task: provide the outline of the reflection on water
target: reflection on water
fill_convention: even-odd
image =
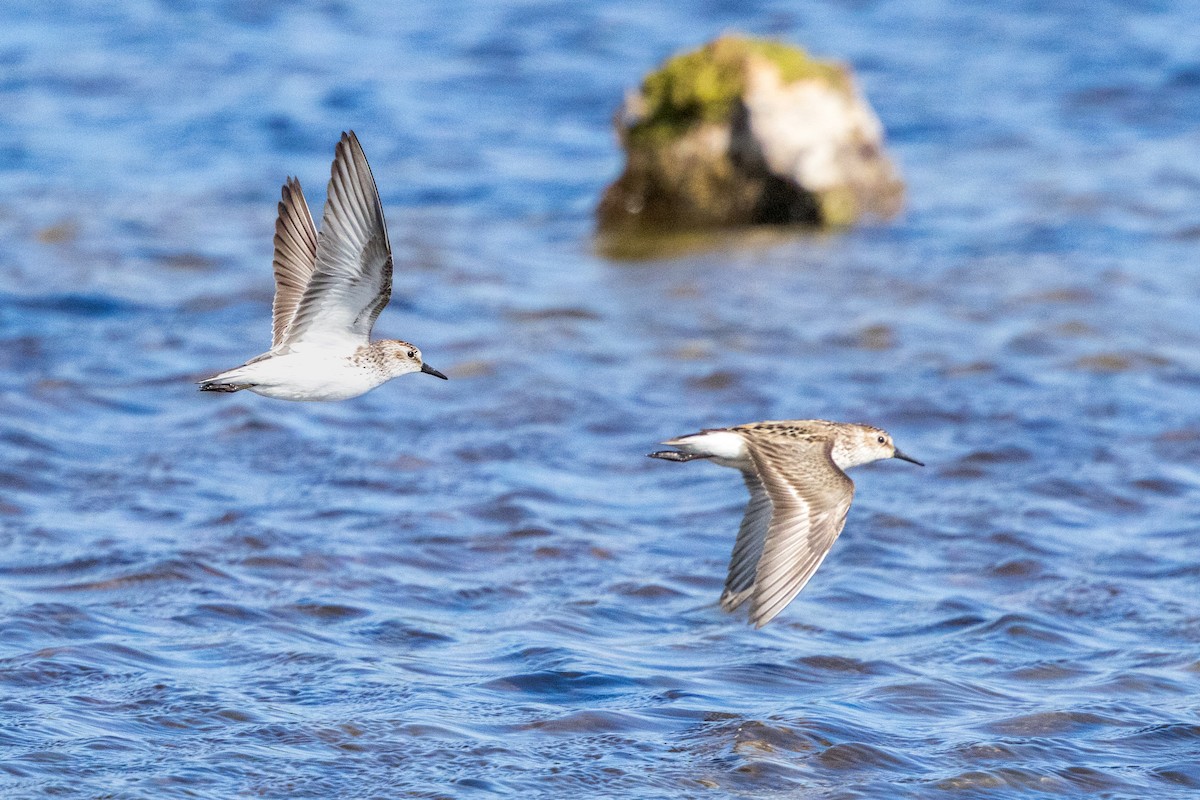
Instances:
[[[683,258],[699,254],[710,254],[715,251],[730,255],[761,252],[776,246],[792,244],[799,238],[814,241],[838,237],[838,233],[823,229],[798,226],[758,226],[730,229],[698,229],[674,231],[620,230],[597,233],[595,240],[596,253],[600,257],[616,261],[650,261]]]
[[[1190,6],[1108,7],[1084,24],[1073,6],[1016,11],[930,2],[677,8],[632,4],[451,4],[432,9],[303,3],[0,10],[5,116],[0,123],[0,392],[0,784],[6,797],[536,795],[882,797],[1192,796],[1199,787],[1197,545],[1200,499],[1195,251],[1199,85],[1189,42],[1200,36]],[[592,242],[591,205],[620,162],[607,121],[624,88],[669,53],[732,27],[781,34],[853,62],[902,162],[911,193],[905,218],[829,237],[749,233],[659,259],[617,262]],[[452,381],[398,381],[354,401],[325,407],[196,394],[191,380],[259,352],[269,336],[270,237],[279,183],[297,173],[316,204],[339,131],[358,130],[382,190],[401,268],[379,335],[411,335]],[[914,472],[885,463],[862,469],[847,529],[813,582],[773,624],[756,633],[716,608],[745,490],[718,468],[665,469],[644,457],[664,437],[700,427],[779,417],[825,417],[881,424],[931,466]]]

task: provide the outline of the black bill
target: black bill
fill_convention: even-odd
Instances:
[[[429,374],[444,380],[448,380],[447,376],[441,372],[427,364],[422,364],[420,371],[424,373]]]

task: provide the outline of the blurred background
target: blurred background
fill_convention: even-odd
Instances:
[[[468,797],[500,794],[671,797],[1193,796],[1200,784],[1199,420],[1200,70],[1200,19],[1191,3],[713,2],[193,2],[25,3],[0,6],[0,681],[0,793],[14,797]],[[832,235],[755,232],[671,257],[622,263],[597,253],[592,209],[623,163],[609,122],[624,93],[665,58],[730,30],[777,37],[849,63],[884,125],[909,191],[903,216]],[[268,346],[273,221],[283,178],[297,174],[316,213],[339,133],[357,130],[383,197],[397,262],[395,294],[375,333],[413,340],[450,382],[412,375],[339,405],[196,394],[193,381],[259,354]],[[928,468],[885,462],[855,472],[859,492],[844,533],[812,583],[770,627],[754,632],[716,606],[745,493],[734,472],[644,459],[659,440],[707,426],[807,416],[880,424]]]

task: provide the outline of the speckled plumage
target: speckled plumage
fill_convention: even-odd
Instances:
[[[761,628],[783,610],[805,586],[825,558],[844,526],[855,486],[844,470],[887,457],[920,463],[896,449],[888,432],[871,426],[822,420],[788,420],[749,423],[728,428],[711,429],[662,442],[678,449],[651,453],[651,457],[674,461],[705,459],[741,471],[750,496],[732,553],[721,605],[729,612],[750,600],[750,622]]]
[[[391,295],[393,262],[379,194],[365,156],[354,132],[343,133],[332,165],[321,231],[318,235],[298,180],[289,178],[283,188],[276,228],[273,265],[276,290],[273,304],[272,349],[239,367],[199,382],[200,390],[232,392],[244,389],[277,399],[323,401],[345,399],[360,395],[399,375],[420,371],[445,379],[441,373],[425,364],[418,348],[401,340],[370,341],[371,329]]]

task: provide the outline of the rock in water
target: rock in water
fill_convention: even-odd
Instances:
[[[645,78],[640,91],[630,93],[613,121],[628,159],[623,174],[607,189],[596,211],[602,232],[625,230],[663,231],[733,225],[774,224],[848,225],[865,213],[894,214],[902,202],[903,184],[884,150],[883,125],[857,89],[848,66],[812,59],[802,50],[777,41],[726,35],[695,51],[676,56]]]

